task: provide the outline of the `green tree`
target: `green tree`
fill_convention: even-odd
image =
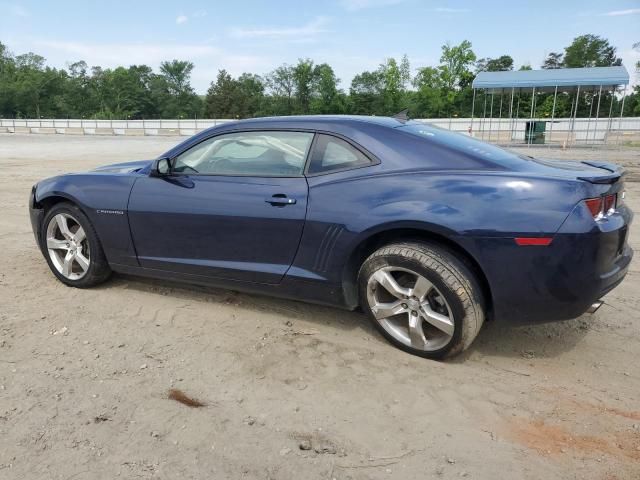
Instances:
[[[160,115],[166,118],[173,118],[192,117],[201,114],[202,108],[202,100],[195,93],[190,84],[190,77],[194,67],[193,62],[174,60],[162,62],[160,66],[160,75],[154,76],[151,81],[151,86],[152,94],[159,105],[159,111]]]
[[[593,34],[587,34],[575,38],[571,44],[565,48],[563,66],[567,68],[590,67],[599,67],[616,66],[621,65],[622,61],[616,55],[616,48],[610,45],[608,40]]]
[[[45,66],[45,58],[30,52],[15,57],[15,83],[13,89],[15,114],[21,116],[36,118],[57,116],[59,110],[58,106],[64,88],[66,77],[66,72]]]
[[[313,92],[316,74],[315,76],[314,62],[309,59],[299,59],[292,72],[294,83],[296,102],[296,113],[307,114],[310,112],[310,105]]]
[[[91,77],[88,73],[88,67],[85,61],[77,61],[69,65],[69,78],[65,89],[64,98],[64,109],[69,117],[81,118],[86,116],[90,116],[97,110],[98,106],[94,96],[91,81]]]
[[[226,70],[222,69],[218,73],[216,81],[211,83],[206,95],[205,104],[205,115],[209,118],[233,118],[236,114],[233,103],[236,93],[238,87],[237,83]]]
[[[404,81],[402,72],[396,60],[390,57],[386,62],[380,65],[379,70],[382,81],[382,100],[383,108],[380,114],[387,115],[392,115],[403,109],[402,103],[404,91]]]
[[[238,117],[243,118],[257,116],[261,113],[263,106],[265,88],[264,81],[259,75],[248,73],[243,73],[237,80],[237,100]]]
[[[408,107],[409,103],[407,88],[411,80],[409,59],[404,55],[399,64],[394,58],[388,58],[373,72],[363,72],[353,78],[350,89],[349,109],[352,113],[357,114],[392,115]]]
[[[0,42],[0,115],[15,115],[15,98],[14,94],[15,84],[15,71],[16,67],[14,58],[5,45]]]
[[[440,60],[441,63],[438,68],[443,86],[442,91],[446,104],[447,115],[450,116],[457,113],[453,110],[460,110],[462,106],[458,100],[463,97],[459,93],[461,90],[468,89],[474,74],[470,73],[470,68],[475,62],[477,57],[473,51],[471,42],[465,40],[455,47],[448,44],[442,45],[442,54]]]
[[[413,82],[416,91],[414,99],[414,107],[412,111],[415,115],[422,118],[439,117],[444,109],[446,104],[444,91],[445,87],[440,70],[435,67],[424,67],[418,70]]]
[[[169,91],[174,95],[180,95],[186,93],[192,93],[193,91],[190,85],[190,77],[194,67],[194,63],[187,61],[175,60],[162,62],[160,66],[160,72],[165,77]]]
[[[472,43],[465,39],[460,45],[452,46],[448,43],[442,46],[442,54],[440,58],[441,65],[439,66],[443,83],[446,90],[452,91],[460,87],[460,81],[476,60],[476,56],[472,49]]]
[[[331,66],[325,63],[317,64],[310,58],[301,59],[293,66],[285,64],[276,68],[264,78],[253,73],[245,73],[235,79],[222,69],[210,86],[204,99],[197,95],[191,85],[194,63],[182,60],[164,61],[156,73],[147,65],[122,66],[104,69],[99,66],[90,67],[82,60],[71,62],[65,70],[48,67],[44,58],[32,52],[15,56],[0,42],[0,116],[36,117],[155,118],[176,118],[200,115],[206,109],[206,116],[243,118],[260,115],[353,113],[368,115],[390,115],[408,107],[412,117],[467,116],[471,114],[473,93],[471,86],[476,72],[513,70],[513,59],[507,54],[494,58],[485,57],[477,60],[470,42],[466,40],[457,45],[443,45],[439,64],[418,69],[412,80],[410,62],[405,54],[401,59],[387,58],[373,71],[361,72],[353,78],[347,94],[339,89],[340,82]],[[543,68],[620,65],[615,48],[605,39],[591,34],[578,36],[562,53],[552,52],[544,59]],[[577,115],[587,115],[598,100],[597,91],[582,89]],[[536,95],[536,111],[539,116],[549,116],[553,108],[553,96],[545,92]],[[640,115],[640,88],[636,87],[625,101],[624,115]],[[568,116],[575,95],[559,94],[556,103],[556,116]],[[521,117],[530,111],[531,95],[518,94]],[[612,97],[605,93],[600,103],[610,104]],[[614,111],[621,107],[619,98],[613,97]],[[519,70],[530,70],[532,66],[522,65]]]
[[[354,114],[375,115],[379,115],[383,110],[382,94],[384,87],[384,79],[379,71],[370,72],[366,71],[354,76],[351,83],[350,90],[350,112]]]
[[[558,69],[563,67],[563,54],[556,52],[550,52],[544,62],[542,66],[543,69]]]
[[[287,64],[283,64],[270,73],[267,77],[267,84],[273,99],[271,109],[274,114],[282,114],[291,115],[294,110],[293,102],[295,93],[296,81],[293,67]]]
[[[508,55],[503,55],[496,58],[483,58],[479,59],[476,63],[476,69],[478,72],[485,71],[493,72],[496,71],[508,71],[513,70],[513,66],[514,62],[512,57]]]
[[[246,118],[254,115],[260,110],[264,91],[264,86],[262,80],[259,76],[246,73],[241,75],[238,79],[234,79],[224,70],[220,70],[217,77],[216,81],[212,82],[207,94],[205,101],[205,115],[211,118]]]
[[[344,113],[345,109],[344,95],[338,88],[339,80],[336,76],[331,66],[325,63],[316,66],[314,71],[315,83],[315,94],[311,104],[311,113],[318,114],[332,114]]]

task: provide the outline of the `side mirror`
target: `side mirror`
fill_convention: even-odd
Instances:
[[[154,177],[158,177],[165,176],[170,174],[171,164],[169,158],[164,157],[156,160],[153,165],[150,172],[150,176]]]

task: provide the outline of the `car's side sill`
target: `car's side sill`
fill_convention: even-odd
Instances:
[[[345,303],[341,286],[322,281],[308,280],[285,276],[280,284],[264,284],[219,278],[134,266],[118,264],[110,264],[111,269],[115,272],[123,274],[140,276],[162,280],[205,286],[209,286],[252,293],[256,293],[283,298],[331,306],[346,309],[350,309]]]

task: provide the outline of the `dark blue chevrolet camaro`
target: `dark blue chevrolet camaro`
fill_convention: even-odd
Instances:
[[[542,322],[573,318],[600,306],[599,299],[623,280],[633,255],[626,238],[633,213],[624,204],[623,169],[609,163],[545,161],[515,154],[477,140],[417,122],[386,118],[337,116],[259,118],[227,123],[194,135],[155,160],[111,165],[85,173],[63,175],[43,180],[33,187],[30,200],[31,223],[38,243],[53,273],[64,284],[85,288],[105,281],[112,271],[263,293],[354,309],[361,306],[388,341],[413,354],[434,358],[457,354],[471,344],[486,318],[511,322]]]

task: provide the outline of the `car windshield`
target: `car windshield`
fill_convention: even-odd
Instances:
[[[450,150],[458,151],[464,154],[482,158],[491,162],[508,168],[512,168],[522,166],[523,162],[532,161],[533,158],[513,153],[499,147],[483,142],[464,134],[454,132],[430,125],[414,122],[398,127],[399,130],[427,139],[432,143],[439,144]]]

